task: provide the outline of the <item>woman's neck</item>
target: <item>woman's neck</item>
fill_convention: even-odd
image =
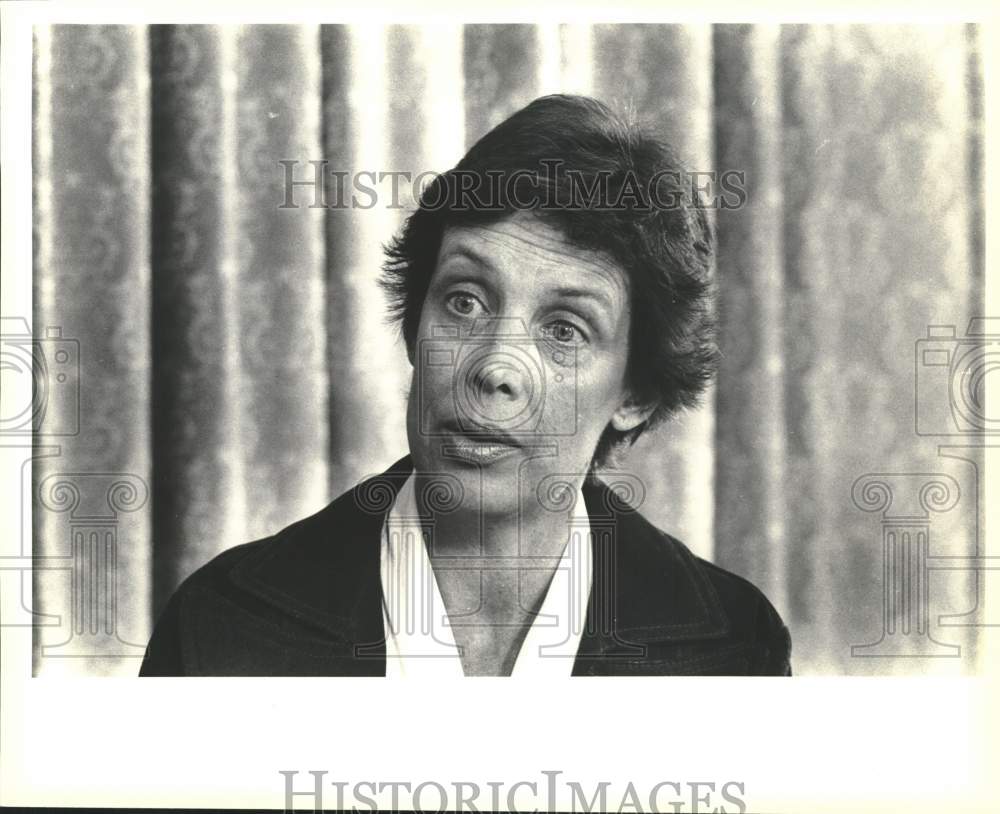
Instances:
[[[502,636],[514,630],[523,633],[540,606],[570,537],[574,502],[568,499],[558,512],[539,505],[537,499],[522,499],[520,508],[506,511],[484,511],[480,495],[470,498],[464,495],[462,505],[447,512],[421,512],[432,520],[428,528],[428,551],[437,583],[448,613],[456,622],[456,636]],[[418,495],[427,491],[418,489]]]
[[[574,501],[567,499],[558,511],[541,505],[533,490],[523,490],[517,506],[509,509],[485,509],[480,495],[464,495],[460,505],[443,512],[421,506],[421,515],[430,519],[431,557],[496,558],[559,558],[569,536]],[[575,484],[578,493],[581,485]]]

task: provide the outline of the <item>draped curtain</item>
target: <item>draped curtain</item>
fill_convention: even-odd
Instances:
[[[723,358],[718,380],[702,406],[643,438],[623,464],[646,484],[641,511],[701,554],[763,587],[792,630],[796,673],[967,672],[975,670],[977,582],[962,569],[932,575],[931,639],[952,646],[951,658],[861,658],[852,648],[883,636],[887,593],[882,521],[851,496],[856,479],[870,473],[949,473],[962,492],[957,506],[931,518],[932,548],[940,555],[975,554],[978,492],[974,455],[947,458],[914,430],[915,344],[931,325],[964,325],[982,309],[981,72],[975,27],[694,25],[192,26],[57,26],[36,28],[34,76],[34,333],[54,327],[79,344],[79,396],[48,404],[54,422],[78,408],[79,432],[36,441],[33,466],[35,673],[134,674],[155,617],[183,577],[224,549],[269,534],[317,510],[350,486],[405,454],[404,407],[410,372],[403,347],[386,326],[383,298],[376,286],[382,248],[413,203],[404,184],[402,207],[311,208],[312,190],[296,187],[299,208],[284,208],[286,160],[307,180],[314,160],[346,172],[445,170],[486,130],[540,94],[578,91],[635,111],[675,146],[694,170],[744,172],[746,204],[735,210],[714,209]],[[965,624],[942,625],[946,612]]]

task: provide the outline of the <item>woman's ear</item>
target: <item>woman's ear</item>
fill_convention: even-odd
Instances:
[[[611,420],[612,427],[619,432],[625,432],[635,429],[647,420],[656,409],[656,404],[643,404],[630,395],[626,400],[614,413]]]

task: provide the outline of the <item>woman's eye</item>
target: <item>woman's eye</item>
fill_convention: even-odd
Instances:
[[[447,301],[451,308],[457,313],[461,315],[470,315],[475,311],[479,300],[474,295],[460,292],[449,294]]]
[[[579,341],[582,337],[581,332],[573,325],[567,322],[561,321],[556,321],[545,327],[546,334],[554,341],[563,344],[570,344]]]

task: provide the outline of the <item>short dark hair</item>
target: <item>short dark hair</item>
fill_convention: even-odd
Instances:
[[[399,321],[405,342],[412,355],[422,308],[435,267],[444,231],[449,226],[496,222],[524,208],[556,225],[570,243],[607,255],[623,268],[629,280],[631,311],[627,384],[637,401],[657,406],[645,424],[623,434],[608,426],[594,454],[594,464],[604,464],[615,449],[633,443],[642,432],[682,408],[695,405],[714,372],[718,354],[715,339],[712,269],[712,232],[696,183],[669,145],[593,98],[554,94],[536,99],[485,134],[453,169],[435,178],[420,195],[419,205],[386,248],[381,283],[388,296],[392,320]],[[469,196],[455,194],[470,187],[469,178],[483,181]],[[504,178],[517,180],[515,184],[493,183]]]

